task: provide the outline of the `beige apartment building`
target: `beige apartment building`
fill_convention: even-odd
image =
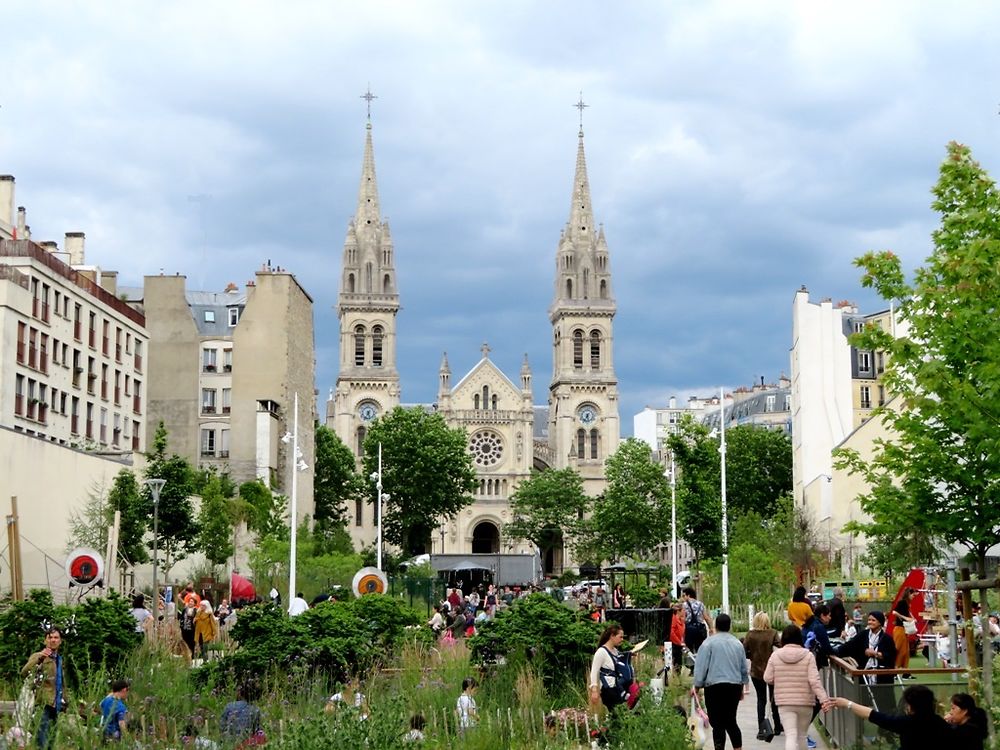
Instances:
[[[291,481],[291,441],[282,443],[282,437],[294,430],[293,401],[298,394],[298,444],[306,469],[299,470],[297,492],[299,517],[312,513],[315,402],[314,381],[315,374],[312,299],[292,274],[282,268],[264,265],[242,291],[230,283],[223,292],[187,291],[185,276],[146,276],[143,289],[128,289],[129,301],[145,313],[150,338],[149,351],[150,366],[148,432],[151,436],[161,420],[168,431],[170,449],[200,467],[211,466],[229,474],[237,483],[260,478],[273,489],[288,495]]]
[[[60,602],[71,595],[64,569],[70,516],[94,493],[106,492],[119,470],[133,467],[133,451],[145,450],[145,418],[148,372],[147,335],[142,314],[119,300],[115,273],[86,262],[84,233],[67,233],[62,249],[53,242],[33,243],[24,208],[14,209],[14,177],[0,175],[0,510],[10,514],[12,497],[17,497],[22,556],[23,589],[49,588]]]

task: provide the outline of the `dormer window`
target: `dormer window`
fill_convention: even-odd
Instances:
[[[229,325],[230,327],[234,327],[238,324],[240,313],[239,307],[228,307]]]
[[[215,312],[212,310],[205,310],[203,316],[205,323],[215,323]]]

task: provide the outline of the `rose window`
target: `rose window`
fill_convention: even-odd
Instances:
[[[501,436],[493,431],[484,430],[476,433],[470,438],[470,450],[477,465],[487,467],[492,466],[501,461],[503,453],[503,444]]]

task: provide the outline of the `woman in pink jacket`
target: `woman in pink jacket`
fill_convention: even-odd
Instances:
[[[829,710],[829,699],[821,684],[818,669],[813,654],[804,648],[802,632],[797,625],[786,626],[782,633],[782,647],[771,655],[764,673],[764,681],[774,685],[774,699],[779,708],[785,735],[785,750],[802,750],[805,746],[806,737],[815,701],[819,700],[825,710]]]

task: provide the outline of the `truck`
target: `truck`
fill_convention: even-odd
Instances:
[[[533,584],[538,583],[542,577],[540,557],[532,554],[472,553],[430,554],[430,565],[433,570],[447,578],[453,585],[462,580],[462,589],[482,583],[493,583],[498,586]]]

